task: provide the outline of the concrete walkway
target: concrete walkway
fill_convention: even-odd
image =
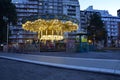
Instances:
[[[3,53],[0,53],[0,58],[5,58],[15,60],[26,62],[38,64],[43,65],[58,67],[66,68],[70,69],[81,70],[89,71],[100,72],[113,74],[117,74],[120,75],[120,60],[116,60],[104,59],[97,59],[83,58],[79,58],[63,57],[47,56],[37,55],[21,54],[4,53]]]

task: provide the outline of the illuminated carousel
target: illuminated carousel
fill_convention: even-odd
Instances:
[[[69,32],[74,31],[78,29],[78,25],[70,21],[62,22],[61,20],[55,19],[47,20],[41,19],[37,19],[39,20],[32,21],[28,21],[22,25],[24,30],[26,30],[32,32],[37,32],[38,34],[38,39],[43,40],[52,40],[50,41],[58,40],[62,40],[63,38],[64,31],[65,32]]]
[[[41,14],[43,15],[30,16],[23,19],[23,22],[22,27],[24,30],[37,33],[37,36],[41,44],[43,41],[44,45],[40,44],[41,48],[45,47],[43,46],[45,45],[52,44],[50,43],[54,44],[59,47],[59,45],[62,45],[62,42],[61,44],[57,43],[53,43],[55,42],[59,42],[59,41],[64,39],[64,34],[65,32],[69,32],[76,31],[78,29],[78,25],[79,23],[77,19],[64,15],[59,14],[61,15],[56,14],[58,15],[50,14]],[[62,49],[62,46],[61,47]]]
[[[49,14],[43,14],[45,15],[35,16],[34,17],[32,16],[28,17],[22,20],[25,20],[22,22],[24,22],[22,26],[23,29],[31,32],[36,32],[38,35],[38,39],[41,40],[46,40],[44,41],[49,40],[54,41],[63,40],[64,37],[63,36],[65,32],[69,32],[76,31],[78,28],[78,24],[76,19],[63,15],[55,15],[51,14],[47,15]]]

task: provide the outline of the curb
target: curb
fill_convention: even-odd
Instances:
[[[46,62],[42,62],[34,60],[23,59],[19,58],[10,57],[4,56],[0,56],[0,58],[4,58],[18,61],[26,62],[35,64],[39,64],[42,65],[55,67],[64,68],[78,70],[88,71],[95,72],[104,73],[113,74],[120,75],[120,70],[112,69],[108,69],[100,68],[90,67],[78,66],[68,65],[62,64],[50,63]]]

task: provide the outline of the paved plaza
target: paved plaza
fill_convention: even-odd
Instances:
[[[116,74],[120,74],[120,65],[119,54],[120,56],[119,52],[114,53],[112,52],[96,52],[80,53],[73,53],[57,52],[40,52],[34,53],[36,52],[32,53],[33,52],[29,53],[31,52],[27,53],[1,53],[0,56],[1,58],[5,58],[15,60],[27,62],[38,64],[47,65],[51,66],[67,68],[81,70],[93,71],[98,72],[111,73]]]
[[[39,65],[27,63],[11,60],[8,60],[6,59],[0,58],[0,80],[120,80],[120,76],[116,75],[105,74],[97,73],[89,72],[74,70],[67,69],[54,67],[46,66]]]
[[[120,60],[120,50],[105,50],[107,51],[93,52],[82,52],[76,53],[70,52],[72,53],[68,52],[23,52],[23,54],[27,54],[38,55],[51,56],[65,57],[69,57],[80,58],[86,58],[99,59],[111,59]]]
[[[94,52],[76,53],[58,52],[33,52],[15,53],[6,53],[0,52],[0,65],[2,65],[0,68],[0,70],[2,70],[0,74],[2,76],[0,76],[2,80],[21,80],[22,77],[23,79],[24,80],[33,80],[32,76],[33,77],[36,77],[35,80],[39,80],[37,79],[44,80],[83,80],[120,80],[120,76],[119,78],[120,72],[120,52],[118,51],[108,51],[104,52]],[[8,75],[14,76],[16,77],[11,77],[10,79],[6,79],[10,76]],[[22,69],[22,73],[18,71]],[[25,65],[25,67],[27,66],[29,68],[24,68]],[[26,73],[28,76],[24,76]],[[40,73],[40,76],[37,74]],[[39,68],[39,69],[36,68],[40,67]],[[16,73],[15,74],[15,75],[12,74]],[[52,73],[51,74],[51,75],[48,74]],[[31,77],[28,77],[29,75]],[[30,75],[29,73],[30,71]],[[18,62],[19,61],[21,62]],[[22,67],[19,67],[20,66]],[[68,76],[70,77],[67,77]],[[98,76],[100,77],[97,77]]]

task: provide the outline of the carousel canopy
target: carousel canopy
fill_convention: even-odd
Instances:
[[[37,32],[38,34],[38,38],[42,40],[62,40],[63,38],[63,33],[65,32],[69,32],[74,31],[78,29],[78,24],[71,21],[68,21],[56,19],[45,19],[47,18],[43,19],[40,19],[34,20],[34,18],[31,20],[29,20],[24,23],[23,22],[22,28],[25,30],[33,32]],[[74,21],[76,21],[75,19]]]

